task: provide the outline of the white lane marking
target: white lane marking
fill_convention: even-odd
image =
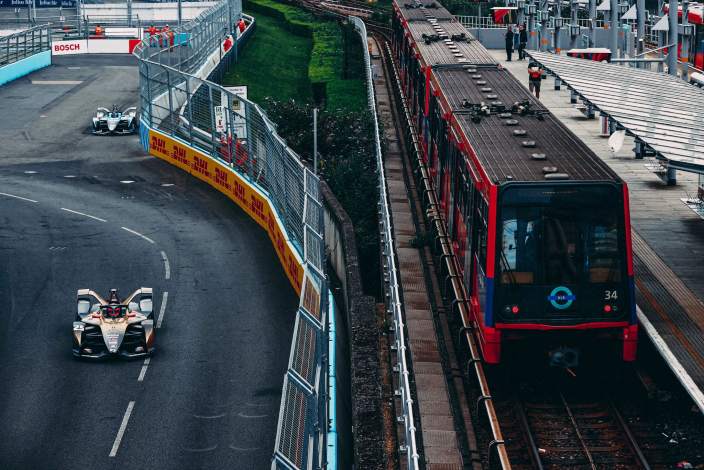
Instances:
[[[157,321],[156,328],[161,328],[162,323],[165,312],[168,296],[168,292],[164,292]]]
[[[130,184],[136,182],[132,180],[121,180],[120,183],[126,184]]]
[[[23,174],[36,174],[37,172],[38,171],[28,170],[23,172],[25,173]]]
[[[698,387],[689,374],[672,352],[665,341],[639,307],[637,307],[637,315],[639,321],[646,331],[656,348],[664,358],[667,364],[693,400],[701,412],[704,413],[704,394]]]
[[[163,187],[170,187],[175,185],[171,183],[170,183],[164,183],[160,185]]]
[[[147,371],[147,369],[150,363],[150,359],[149,357],[145,359],[138,378],[138,382],[142,382],[143,381]]]
[[[153,240],[146,236],[140,233],[123,226],[124,227],[120,227],[124,230],[140,237],[152,244],[156,244],[155,243]]]
[[[228,414],[226,413],[220,413],[222,414],[212,415],[198,415],[194,414],[193,417],[200,419],[216,419],[224,417]]]
[[[167,256],[165,252],[161,250],[161,255],[164,262],[165,272],[165,279],[170,279],[170,264]]]
[[[188,452],[192,452],[196,453],[213,451],[214,450],[218,447],[217,444],[215,445],[210,447],[198,449],[194,448],[185,448],[185,447],[182,449]]]
[[[0,191],[0,195],[22,200],[29,202],[36,203],[38,203],[38,201],[31,199],[7,193],[1,192]]]
[[[74,178],[77,176],[73,175],[64,175],[64,178]]]
[[[31,84],[36,85],[78,85],[84,82],[81,80],[31,80]]]
[[[238,447],[232,444],[228,446],[230,449],[241,452],[248,452],[255,451],[261,449],[258,447],[250,447],[246,448],[242,447]]]
[[[241,412],[237,414],[238,417],[250,419],[260,419],[264,418],[268,416],[267,414],[259,415],[249,415]]]
[[[82,68],[79,66],[70,66],[68,67],[67,68],[67,69],[72,70],[79,70]]]
[[[115,457],[119,448],[122,439],[124,434],[135,403],[135,401],[130,401],[128,405],[124,416],[120,426],[116,437],[109,455],[109,457]]]
[[[61,210],[68,212],[86,217],[102,222],[107,222],[106,220],[95,216],[66,208],[61,207]]]
[[[48,116],[46,115],[40,115],[40,118],[45,118]]]

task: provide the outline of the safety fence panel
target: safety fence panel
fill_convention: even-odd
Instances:
[[[370,55],[367,47],[363,47],[370,112],[374,120],[377,173],[379,181],[380,213],[384,273],[387,304],[385,308],[393,314],[396,356],[394,360],[394,370],[398,375],[399,388],[398,392],[402,405],[402,416],[398,417],[404,426],[405,434],[401,449],[406,455],[406,468],[415,470],[420,468],[416,437],[416,429],[409,376],[410,372],[406,355],[406,340],[396,256],[393,235],[393,230],[388,192],[385,175],[377,115]],[[367,44],[367,33],[365,24],[359,17],[350,16],[350,20],[361,37],[362,44]]]
[[[325,327],[327,323],[327,294],[321,289],[325,288],[325,278],[311,271],[306,271],[300,305],[295,324],[287,374],[284,379],[284,383],[272,470],[283,469],[311,469],[332,468],[325,460],[326,435],[328,427],[327,418],[327,374],[324,366],[327,350],[327,337]]]
[[[328,423],[328,369],[325,365],[335,351],[328,351],[328,291],[325,267],[323,208],[318,178],[276,132],[276,127],[258,105],[208,79],[226,69],[255,27],[255,19],[241,13],[241,0],[224,0],[203,13],[193,21],[159,39],[147,38],[134,49],[139,61],[140,85],[140,132],[143,145],[154,155],[176,165],[224,193],[266,230],[287,276],[300,296],[287,371],[284,381],[272,468],[301,469],[335,468],[328,464],[326,454]],[[234,24],[242,17],[248,25],[244,33],[238,34]]]
[[[40,25],[6,36],[0,37],[0,67],[8,65],[43,52],[50,50],[50,37],[48,25]]]

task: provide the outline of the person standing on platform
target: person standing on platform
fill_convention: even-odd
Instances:
[[[510,24],[507,27],[505,34],[505,45],[507,57],[507,61],[511,61],[513,49],[514,33]]]
[[[525,23],[520,25],[519,30],[519,37],[518,56],[519,60],[525,60],[525,49],[527,45],[527,40],[528,38],[526,25]]]
[[[531,60],[528,67],[529,81],[529,88],[530,92],[535,94],[536,98],[540,99],[540,89],[543,71],[539,64]]]

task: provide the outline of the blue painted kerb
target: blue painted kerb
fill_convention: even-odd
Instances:
[[[27,75],[35,71],[51,65],[51,50],[47,50],[25,58],[13,63],[0,67],[0,85],[3,85],[23,76]]]

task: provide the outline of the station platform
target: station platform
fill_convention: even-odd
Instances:
[[[554,80],[549,77],[542,82],[540,99],[543,104],[625,180],[629,187],[637,303],[641,322],[641,335],[648,335],[699,408],[704,411],[704,219],[684,203],[683,199],[694,197],[697,193],[698,174],[677,171],[677,185],[668,186],[656,175],[648,161],[634,159],[634,140],[628,136],[620,152],[612,152],[605,137],[600,137],[600,119],[588,119],[570,101],[570,92],[564,87],[560,90],[554,90]],[[507,63],[505,50],[491,50],[492,55],[527,87],[528,83],[528,60],[518,61],[515,53],[513,61]]]

